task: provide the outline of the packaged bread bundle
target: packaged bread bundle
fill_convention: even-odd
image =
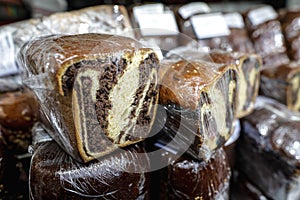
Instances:
[[[20,63],[25,67],[24,82],[36,95],[45,118],[45,123],[50,125],[46,128],[61,147],[77,160],[86,162],[103,156],[117,149],[143,140],[151,129],[155,116],[158,98],[157,83],[157,73],[159,61],[156,54],[152,49],[146,48],[136,41],[126,37],[92,33],[85,34],[61,36],[57,35],[38,38],[30,42],[22,48],[20,55]]]
[[[247,115],[252,112],[256,98],[258,94],[260,82],[260,71],[262,67],[262,61],[260,56],[256,54],[248,53],[236,52],[232,52],[220,50],[215,49],[207,52],[199,50],[195,48],[178,48],[174,49],[167,54],[167,56],[173,59],[177,59],[184,58],[190,60],[196,60],[200,59],[219,64],[235,65],[237,71],[238,71],[236,103],[235,108],[235,114],[236,118],[240,118]]]
[[[197,41],[197,38],[194,31],[192,24],[190,20],[193,16],[206,13],[209,13],[211,10],[207,3],[203,2],[191,2],[193,3],[183,4],[185,5],[174,6],[173,8],[176,18],[180,32],[187,36],[188,37],[180,37],[180,45],[178,46],[190,45],[191,42]]]
[[[54,141],[48,141],[40,143],[34,147],[30,170],[29,183],[29,197],[36,200],[43,199],[43,200],[58,199],[117,199],[149,199],[150,191],[150,174],[147,173],[150,169],[149,159],[141,146],[134,145],[123,150],[120,149],[98,160],[95,160],[88,163],[80,163],[71,157]]]
[[[36,121],[37,109],[33,108],[36,104],[33,97],[28,91],[24,91],[21,77],[22,67],[17,64],[17,54],[22,46],[27,42],[36,37],[61,33],[68,34],[95,32],[127,35],[133,38],[133,34],[128,30],[131,30],[131,24],[126,9],[122,6],[104,5],[102,6],[97,6],[69,12],[58,13],[45,17],[26,20],[6,25],[0,27],[0,36],[1,40],[0,47],[3,50],[0,56],[1,60],[0,65],[0,87],[1,99],[0,106],[2,109],[0,113],[0,125],[3,133],[11,149],[18,153],[26,152],[31,140],[31,130],[32,122]],[[29,125],[24,129],[24,125],[20,125],[21,122]],[[9,120],[16,123],[5,124]]]
[[[285,106],[273,100],[261,97],[259,97],[254,112],[246,117],[241,119],[241,123],[242,131],[237,146],[237,169],[242,173],[246,175],[247,179],[256,186],[265,195],[269,198],[284,199],[299,199],[300,197],[299,157],[300,149],[300,115],[297,113],[289,111]]]
[[[176,14],[179,27],[180,31],[189,37],[180,37],[181,41],[180,45],[185,46],[187,45],[192,46],[196,43],[193,41],[197,41],[202,48],[209,49],[221,49],[231,51],[237,51],[249,53],[254,53],[254,48],[246,30],[243,18],[240,13],[236,12],[226,13],[210,13],[211,9],[206,3],[200,2],[195,2],[175,7],[174,9]]]
[[[286,9],[282,17],[282,27],[287,43],[288,52],[291,60],[295,61],[299,61],[300,59],[299,43],[300,35],[300,29],[299,24],[300,16],[300,12],[299,7],[298,9],[292,10],[293,9],[287,10]]]
[[[174,13],[170,8],[161,3],[151,3],[149,4],[137,5],[133,5],[130,10],[130,14],[132,22],[134,29],[135,37],[142,42],[150,46],[157,47],[165,51],[168,51],[173,48],[179,46],[178,40],[181,34],[179,32]]]
[[[296,112],[300,112],[300,94],[299,90],[300,82],[300,65],[296,62],[290,62],[290,63],[274,68],[269,69],[265,69],[261,71],[261,75],[260,94],[271,98],[275,99],[281,103],[286,105],[289,109]]]
[[[236,93],[237,81],[237,71],[234,65],[230,64],[218,64],[199,59],[200,60],[176,59],[166,59],[161,62],[160,74],[160,92],[159,103],[165,109],[159,109],[157,120],[157,124],[162,124],[162,133],[158,134],[164,137],[171,138],[174,145],[177,146],[178,151],[185,149],[191,155],[199,159],[209,159],[210,155],[217,149],[224,145],[232,133],[233,127],[233,122],[235,118]]]
[[[253,42],[256,53],[262,56],[263,60],[264,67],[269,68],[276,67],[289,62],[289,59],[287,54],[287,50],[283,33],[280,21],[278,19],[278,14],[271,6],[265,5],[254,7],[248,10],[244,13],[245,21],[246,26],[249,32],[251,38]]]
[[[160,161],[168,163],[165,168],[162,169],[155,174],[151,174],[151,179],[152,183],[151,188],[156,193],[151,193],[153,199],[169,200],[182,199],[188,200],[189,199],[200,199],[211,200],[220,199],[225,200],[229,199],[229,192],[230,184],[229,184],[231,173],[227,158],[224,150],[221,148],[214,152],[210,158],[206,161],[195,159],[185,155],[179,157],[175,156],[168,151],[161,154]]]
[[[246,29],[244,20],[242,15],[238,12],[229,12],[223,14],[224,17],[227,25],[230,31],[230,33],[227,37],[227,41],[228,45],[226,49],[223,48],[223,50],[231,51],[236,52],[251,53],[255,53],[254,45],[253,44],[249,36],[247,29]],[[222,49],[222,44],[218,47]]]

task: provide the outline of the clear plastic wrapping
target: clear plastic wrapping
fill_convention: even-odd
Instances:
[[[57,34],[71,34],[90,33],[90,32],[122,35],[130,37],[133,37],[131,24],[125,7],[116,5],[102,5],[100,6],[90,7],[79,10],[60,13],[56,13],[46,17],[32,19],[10,24],[0,27],[0,35],[1,41],[0,48],[3,53],[0,56],[1,60],[0,67],[0,77],[5,75],[6,76],[12,74],[19,74],[22,69],[17,65],[16,56],[22,46],[27,42],[36,37]],[[17,78],[13,77],[6,77],[5,81],[9,81],[18,84],[20,79]],[[0,89],[5,85],[1,85],[0,88]]]
[[[191,3],[174,7],[174,12],[176,15],[176,17],[178,24],[180,32],[187,36],[188,37],[180,37],[179,44],[178,46],[183,46],[188,45],[191,41],[192,40],[197,41],[197,38],[194,32],[192,24],[190,20],[191,17],[193,16],[210,12],[210,8],[209,7],[206,3],[202,2],[193,2]]]
[[[252,112],[254,108],[254,104],[259,91],[260,77],[260,71],[262,67],[262,61],[260,56],[255,54],[251,54],[238,52],[231,52],[219,50],[213,50],[206,52],[199,50],[191,48],[182,48],[173,49],[166,56],[174,59],[178,58],[184,58],[190,60],[204,60],[220,64],[235,65],[238,72],[237,94],[236,97],[235,113],[237,118],[240,118],[247,115]]]
[[[33,125],[39,118],[39,109],[37,101],[35,98],[33,93],[27,90],[19,90],[12,92],[7,92],[0,95],[0,129],[2,132],[3,136],[7,142],[8,148],[16,154],[20,154],[27,153],[28,147],[31,143],[32,139],[31,134],[31,129]]]
[[[291,60],[298,61],[300,60],[300,53],[299,49],[300,39],[300,12],[299,7],[298,9],[292,10],[285,10],[284,14],[282,18],[282,25],[285,37],[287,42],[288,52],[291,59]]]
[[[157,83],[157,71],[159,61],[153,49],[145,48],[134,39],[118,36],[92,33],[86,34],[59,36],[50,36],[39,38],[30,42],[22,48],[20,55],[20,63],[25,67],[24,82],[36,95],[48,125],[47,129],[51,135],[60,145],[66,151],[75,158],[79,160],[88,161],[103,156],[119,147],[123,147],[143,140],[151,129],[154,119],[158,100]]]
[[[252,39],[256,53],[262,56],[263,60],[264,67],[269,68],[277,67],[277,66],[288,63],[289,59],[287,55],[287,50],[284,37],[283,32],[280,21],[278,19],[278,15],[276,11],[270,6],[262,5],[257,7],[249,9],[245,14],[245,23],[248,30],[250,34],[250,38]]]
[[[164,200],[181,199],[201,199],[212,200],[214,199],[225,200],[229,199],[229,182],[231,174],[230,168],[224,150],[221,148],[216,151],[208,161],[201,161],[193,159],[187,156],[183,156],[179,158],[174,160],[171,155],[165,154],[167,155],[162,156],[162,159],[169,160],[170,164],[164,169],[160,173],[160,184],[158,184],[160,187],[160,199]]]
[[[249,180],[257,186],[264,194],[270,198],[276,197],[276,199],[299,199],[300,195],[299,191],[300,185],[299,169],[300,149],[299,141],[300,143],[300,122],[300,115],[297,113],[289,111],[285,106],[273,100],[261,97],[259,97],[256,104],[254,112],[241,120],[242,133],[237,146],[237,169],[244,173]]]
[[[150,46],[155,46],[165,51],[168,51],[173,48],[179,46],[179,38],[181,37],[177,25],[176,19],[173,11],[162,3],[150,3],[148,4],[138,5],[133,5],[130,11],[130,15],[132,20],[132,24],[134,29],[135,38]]]
[[[47,141],[39,144],[35,146],[31,163],[29,189],[30,187],[30,199],[34,200],[43,199],[43,200],[50,199],[116,199],[149,199],[150,189],[150,174],[146,173],[150,168],[149,158],[144,153],[143,147],[133,146],[121,151],[117,151],[109,155],[98,160],[87,163],[79,163],[67,154],[53,141]],[[132,173],[136,170],[142,173]]]
[[[190,8],[190,11],[186,13],[191,15],[187,18],[183,18],[179,11],[183,6],[175,9],[180,30],[183,34],[189,37],[180,37],[180,46],[193,45],[189,43],[191,43],[192,39],[198,42],[198,44],[201,48],[208,49],[220,49],[228,51],[237,51],[247,53],[254,53],[254,47],[251,40],[245,27],[243,18],[240,13],[236,12],[226,13],[212,13],[208,14],[210,11],[209,7],[202,2],[191,3],[190,7],[191,6],[195,6],[193,4],[201,4],[204,9],[200,9],[201,7],[200,5],[197,12],[197,7],[193,8]],[[205,23],[204,19],[205,20],[212,24],[218,24],[218,26],[214,25],[211,29],[210,26],[206,26],[208,30],[203,30],[203,27],[199,28],[200,32],[207,32],[207,37],[203,38],[199,36],[197,36],[196,31],[201,24],[201,23]],[[203,18],[203,22],[195,22],[190,19],[194,17],[199,17]],[[222,18],[221,22],[217,21],[213,17]],[[217,28],[220,26],[220,22],[225,28]],[[221,31],[219,35],[214,35],[217,31]],[[228,33],[223,33],[226,28]]]
[[[299,90],[300,82],[300,65],[295,62],[291,62],[291,63],[274,68],[270,69],[266,69],[261,71],[261,75],[260,94],[271,98],[275,99],[285,105],[291,110],[298,112],[300,111],[300,94]]]
[[[160,76],[160,99],[159,103],[165,108],[158,111],[157,124],[164,124],[161,136],[172,138],[173,142],[177,143],[178,149],[187,149],[190,154],[196,158],[207,160],[215,149],[217,149],[224,145],[232,133],[234,117],[235,115],[234,110],[237,81],[237,73],[236,68],[232,65],[217,64],[201,60],[194,61],[188,60],[174,60],[170,59],[161,61]],[[165,117],[159,117],[163,113]]]

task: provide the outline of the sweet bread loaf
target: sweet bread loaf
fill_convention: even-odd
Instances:
[[[23,48],[21,59],[27,70],[27,78],[25,82],[36,94],[46,117],[54,129],[53,136],[60,145],[64,146],[66,151],[78,158],[78,153],[85,162],[103,156],[119,147],[123,147],[143,140],[149,132],[154,120],[158,97],[157,86],[157,72],[159,61],[154,51],[148,48],[142,48],[141,44],[130,38],[101,34],[82,34],[80,35],[56,36],[45,37],[33,41]]]
[[[278,19],[278,15],[276,11],[270,6],[266,5],[261,5],[263,6],[258,6],[247,10],[244,14],[245,19],[245,23],[250,35],[251,40],[252,39],[256,53],[262,56],[263,60],[264,67],[268,68],[272,68],[289,62],[289,58],[287,55],[287,50],[283,33],[280,21]]]
[[[298,22],[300,18],[300,10],[298,9],[294,9],[296,10],[285,10],[281,23],[282,23],[282,27],[287,43],[287,48],[289,55],[290,59],[294,61],[299,61],[300,59],[300,52],[298,47],[299,41],[300,37],[299,39],[300,32],[298,26]]]
[[[79,163],[72,158],[57,145],[53,140],[49,142],[41,143],[35,148],[31,164],[29,184],[30,192],[30,199],[76,199],[149,199],[149,190],[150,176],[147,172],[150,168],[149,159],[143,152],[143,148],[135,146],[129,148],[125,150],[117,151],[109,155],[98,160],[92,161],[88,163]],[[145,173],[131,173],[131,170],[137,170],[142,172],[144,169]]]
[[[260,56],[255,54],[247,53],[235,52],[231,52],[220,50],[215,49],[208,52],[200,51],[195,49],[189,48],[178,48],[170,52],[167,56],[174,59],[178,59],[183,58],[191,60],[203,60],[220,64],[235,65],[238,72],[237,97],[235,108],[236,112],[235,113],[237,118],[240,118],[248,114],[253,110],[255,101],[259,91],[260,77],[260,71],[262,67],[262,61]]]
[[[295,62],[291,62],[291,63],[279,66],[275,68],[269,69],[265,69],[261,71],[261,75],[260,94],[271,98],[275,99],[281,103],[284,104],[291,110],[298,112],[300,111],[300,94],[299,90],[300,80],[300,65]]]
[[[260,81],[260,71],[262,67],[262,62],[261,57],[255,54],[251,54],[234,52],[230,52],[214,50],[209,53],[209,55],[213,62],[220,63],[231,64],[235,64],[237,68],[238,72],[238,83],[237,96],[236,115],[237,119],[247,115],[252,112],[256,98],[258,94]]]
[[[299,190],[300,186],[299,167],[299,158],[300,126],[300,115],[297,113],[289,111],[285,106],[273,100],[259,97],[257,101],[255,109],[253,113],[241,119],[242,132],[237,144],[237,161],[236,165],[238,170],[240,171],[269,198],[277,197],[275,199],[299,199],[300,195]]]
[[[191,147],[195,151],[196,157],[205,159],[211,154],[212,150],[216,149],[223,145],[230,136],[232,132],[233,121],[235,116],[234,110],[237,81],[237,72],[234,65],[217,64],[204,61],[174,60],[165,60],[161,62],[161,73],[165,74],[160,79],[160,104],[165,107],[166,115],[166,121],[163,130],[164,134],[169,135],[177,135],[180,140],[178,144],[181,149],[182,143]]]
[[[231,172],[227,159],[226,154],[222,148],[214,152],[209,160],[203,161],[196,160],[184,155],[177,159],[173,161],[172,155],[164,155],[162,159],[168,159],[172,162],[165,168],[161,172],[160,179],[160,193],[161,199],[166,199],[170,200],[177,199],[203,199],[207,200],[220,199],[229,199],[229,184]]]

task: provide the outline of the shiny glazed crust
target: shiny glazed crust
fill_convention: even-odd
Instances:
[[[41,83],[47,88],[43,92],[48,91],[47,86],[50,85],[49,94],[49,98],[54,98],[49,100],[47,94],[44,100],[53,105],[53,111],[55,115],[50,122],[56,126],[60,125],[59,129],[64,131],[59,137],[65,137],[67,134],[67,140],[75,150],[78,149],[81,158],[86,161],[105,155],[119,147],[123,147],[141,141],[150,130],[154,120],[158,93],[156,92],[158,59],[153,50],[148,48],[142,48],[141,44],[134,40],[126,37],[91,33],[87,34],[63,36],[51,36],[39,39],[30,43],[23,50],[23,60],[30,74],[37,77],[45,74],[49,77],[50,81]],[[124,111],[128,112],[132,110],[134,105],[139,108],[136,112],[135,121],[126,121],[129,125],[124,125],[123,120],[119,120],[122,110],[114,109],[114,105],[120,106],[121,102],[116,92],[114,93],[116,87],[122,90],[124,89],[131,94],[130,99],[123,97],[128,100],[123,106]],[[97,102],[103,92],[96,92],[104,85],[112,85],[104,90],[108,95],[103,103],[111,102],[111,107],[102,106],[106,110],[104,119],[100,118],[97,112],[92,118],[84,113],[85,111],[90,112],[89,106],[85,107],[85,103],[89,103],[96,104],[97,109]],[[81,78],[84,78],[93,85],[90,89],[84,88]],[[136,104],[131,104],[134,96],[139,91],[144,95],[138,97]],[[109,66],[117,71],[115,75],[109,74],[105,74],[109,68],[104,68]],[[126,134],[121,135],[123,131],[118,129],[118,122],[122,123]],[[139,130],[135,128],[134,124],[138,124],[142,127],[147,127],[147,129]],[[150,102],[147,107],[143,107],[143,103],[147,98]],[[90,141],[93,147],[93,151],[86,146]],[[99,81],[103,80],[107,76],[111,78],[100,84]],[[83,137],[84,133],[91,134],[93,136]],[[114,123],[114,128],[109,128],[112,120]],[[101,127],[94,127],[95,123],[100,123]],[[84,102],[88,98],[92,98],[90,102]],[[148,119],[147,124],[142,121],[146,118]],[[147,59],[152,62],[143,64]],[[136,84],[131,86],[131,80]],[[91,137],[98,140],[88,139]],[[92,123],[94,130],[90,127]],[[143,80],[139,77],[144,76]],[[98,110],[102,111],[101,106]],[[113,120],[114,116],[118,119]],[[45,113],[49,116],[51,113]],[[118,82],[122,82],[121,86]],[[85,94],[87,98],[83,98]],[[106,136],[104,137],[103,130]]]

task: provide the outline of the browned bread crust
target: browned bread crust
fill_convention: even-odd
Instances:
[[[67,145],[67,149],[78,158],[78,153],[85,162],[104,155],[118,148],[143,140],[150,130],[155,117],[157,97],[157,70],[159,61],[153,49],[145,48],[135,40],[120,36],[90,33],[88,34],[44,37],[31,42],[23,48],[21,58],[29,74],[28,82],[30,87],[38,93],[46,117],[55,128],[57,138],[61,145]],[[38,81],[38,86],[29,84],[33,81]]]

